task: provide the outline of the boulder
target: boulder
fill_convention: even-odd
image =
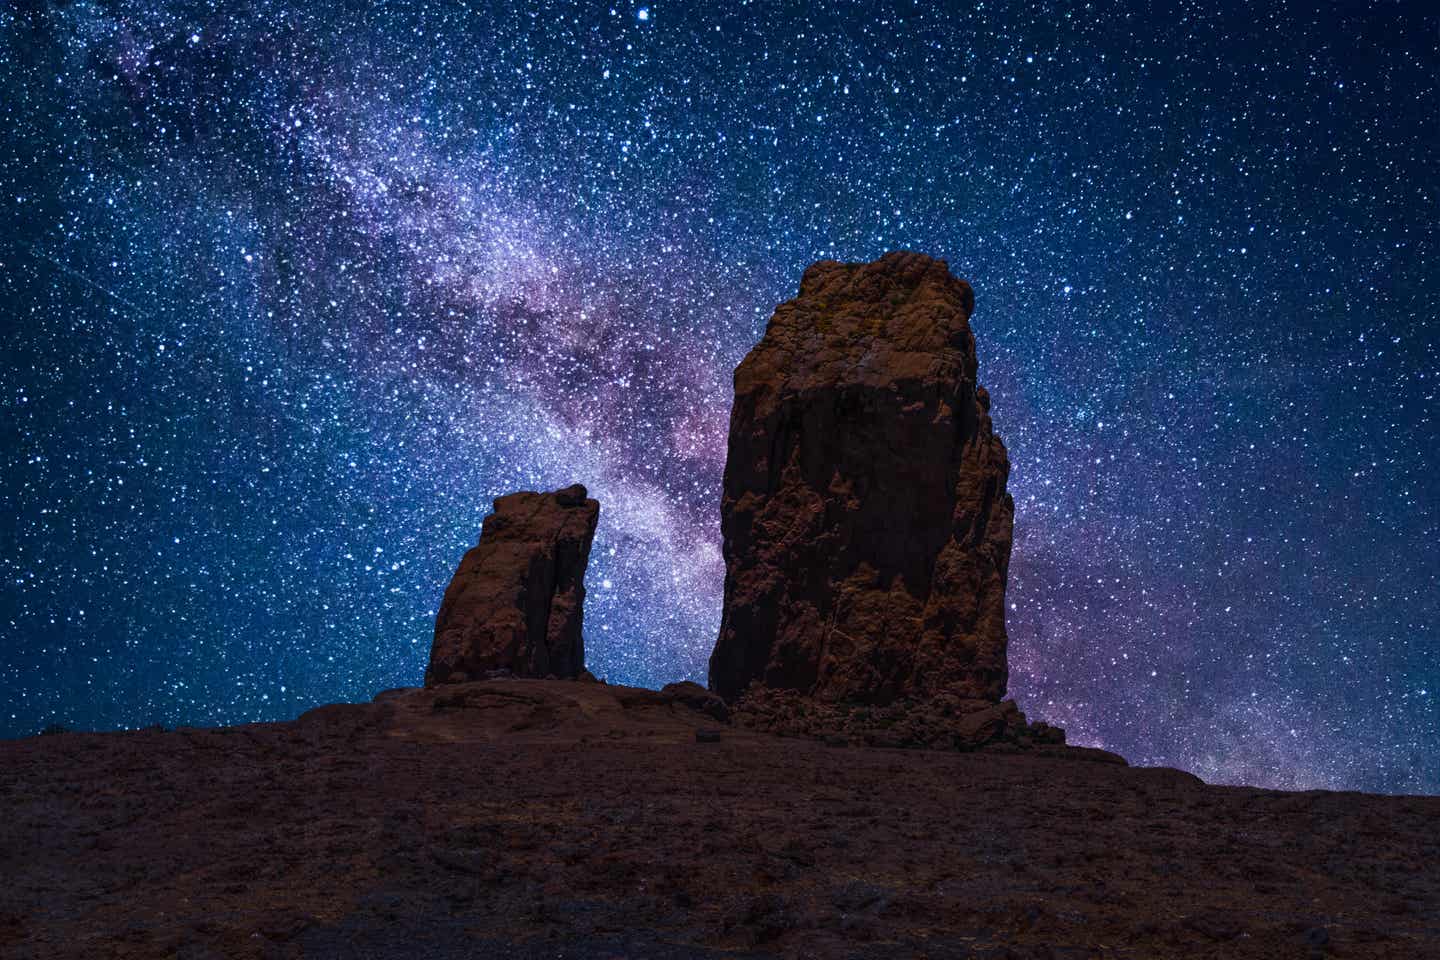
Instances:
[[[722,499],[722,534],[726,573],[721,631],[710,662],[710,689],[732,701],[753,682],[831,702],[886,703],[941,694],[998,704],[1008,686],[1004,601],[1012,533],[1013,502],[1005,487],[1010,467],[1005,446],[992,429],[989,395],[977,386],[975,341],[968,323],[975,301],[969,284],[951,275],[944,261],[900,251],[870,263],[818,262],[804,272],[798,297],[778,306],[762,339],[737,367]]]
[[[434,640],[425,679],[426,685],[505,675],[532,678],[574,678],[584,670],[582,627],[585,571],[600,509],[581,484],[550,493],[520,492],[496,498],[493,512],[484,520],[478,544],[466,553],[444,595],[436,621]]]
[[[723,699],[695,682],[689,680],[664,685],[660,692],[674,702],[708,716],[719,722],[728,722],[729,716],[728,706]]]

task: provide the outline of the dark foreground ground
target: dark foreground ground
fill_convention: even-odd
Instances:
[[[846,747],[724,730],[718,742],[696,743],[695,729],[719,724],[648,691],[564,682],[510,681],[384,696],[374,705],[324,707],[293,723],[168,732],[67,734],[0,743],[0,957],[636,958],[801,957],[953,958],[1440,957],[1440,799],[1213,787],[1177,770],[1128,768],[1068,754],[993,755]]]

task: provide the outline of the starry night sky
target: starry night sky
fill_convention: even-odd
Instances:
[[[1147,16],[1111,5],[955,4],[602,4],[25,2],[0,10],[0,288],[6,345],[0,363],[0,736],[28,735],[53,722],[87,729],[291,718],[311,706],[421,681],[439,596],[497,494],[584,482],[603,504],[585,611],[588,661],[598,676],[648,686],[705,675],[722,597],[717,510],[733,369],[812,260],[869,260],[895,248],[940,255],[976,289],[980,372],[1012,459],[1017,525],[1010,598],[1012,693],[1027,712],[1140,763],[1180,765],[1214,782],[1440,793],[1440,438],[1437,235],[1440,21],[1421,4],[1336,5],[1319,14],[1248,4],[1187,3]]]

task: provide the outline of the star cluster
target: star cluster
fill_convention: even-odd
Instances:
[[[718,504],[733,369],[809,263],[913,248],[942,257],[975,287],[981,374],[1013,461],[1018,526],[1010,593],[1012,692],[1029,713],[1138,762],[1185,766],[1211,781],[1413,792],[1440,792],[1440,720],[1436,294],[1440,21],[1410,3],[1353,4],[1314,14],[1263,4],[1180,3],[1164,18],[1106,3],[1050,11],[1037,4],[686,4],[165,2],[23,2],[0,11],[0,291],[7,341],[1,365],[0,735],[23,736],[53,722],[89,728],[277,719],[421,678],[440,592],[497,494],[584,482],[603,504],[586,605],[587,658],[596,674],[641,686],[703,676],[720,618]]]

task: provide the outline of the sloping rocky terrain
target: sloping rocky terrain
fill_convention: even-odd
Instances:
[[[567,958],[870,957],[882,958],[1440,957],[1440,799],[1208,786],[1184,772],[1093,761],[1087,752],[1042,744],[1017,752],[877,748],[738,730],[687,704],[706,705],[694,685],[666,693],[575,681],[506,680],[387,692],[371,704],[325,706],[291,722],[222,728],[42,736],[0,745],[0,956],[21,960],[68,957]]]

